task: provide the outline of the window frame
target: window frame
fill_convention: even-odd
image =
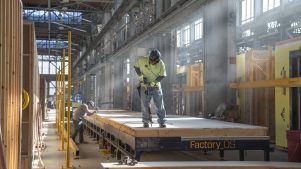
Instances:
[[[254,20],[255,14],[255,0],[241,0],[240,3],[240,24],[242,25],[250,22]],[[246,3],[245,5],[245,9],[243,9],[243,5],[244,1]],[[248,6],[249,7],[249,11],[248,8]],[[242,14],[244,13],[245,15]],[[248,5],[249,3],[249,6]]]

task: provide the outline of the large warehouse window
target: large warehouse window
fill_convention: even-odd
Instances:
[[[185,46],[189,46],[190,44],[190,25],[187,25],[189,26],[184,27],[184,44]]]
[[[263,2],[262,6],[263,12],[266,12],[272,9],[280,6],[280,0],[265,0],[261,1]]]
[[[40,74],[49,74],[49,61],[39,61]]]
[[[295,21],[291,23],[291,28],[293,28],[293,33],[296,34],[301,34],[301,26],[299,26],[300,24],[300,22]]]
[[[51,21],[54,22],[58,22],[68,24],[81,24],[83,20],[82,13],[83,12],[62,12],[56,11],[52,10],[54,11],[50,11],[51,17]],[[24,9],[23,12],[23,17],[26,21],[27,20],[38,22],[47,23],[48,21],[49,11],[43,10],[38,10]]]
[[[254,0],[242,0],[241,3],[241,24],[244,24],[249,22],[253,20],[254,18]]]
[[[58,49],[67,48],[68,46],[68,41],[62,41],[54,40],[56,41],[52,40],[51,41],[45,40],[36,40],[37,46],[37,48],[60,48]]]
[[[56,81],[51,81],[49,84],[49,95],[55,95],[56,87]]]
[[[181,30],[177,30],[177,35],[176,36],[177,40],[176,38],[177,42],[177,47],[180,47],[181,45]]]
[[[280,27],[280,23],[277,22],[279,21],[274,21],[267,23],[267,32],[274,32],[278,30],[277,28]]]
[[[61,67],[61,58],[60,56],[56,56],[40,55],[38,56],[39,62],[39,70],[40,74],[56,74],[58,70],[59,67]],[[66,57],[65,68],[65,74],[68,74],[68,62]]]
[[[195,35],[194,33],[195,37],[195,40],[197,40],[201,38],[202,38],[203,34],[203,18],[201,18],[196,21],[194,23],[195,27],[194,25],[195,29]]]

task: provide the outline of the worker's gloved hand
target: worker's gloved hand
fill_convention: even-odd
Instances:
[[[144,84],[150,84],[150,83],[147,77],[143,77],[143,80]]]
[[[141,84],[143,81],[143,75],[140,75],[139,77],[138,75],[138,79]]]
[[[155,87],[157,87],[157,83],[155,82],[150,82],[150,86]]]
[[[145,95],[148,95],[148,90],[146,88],[145,93]]]

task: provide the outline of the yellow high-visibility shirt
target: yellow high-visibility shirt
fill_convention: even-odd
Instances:
[[[150,83],[151,86],[154,87],[161,87],[160,82],[157,82],[156,79],[157,77],[162,76],[166,77],[166,71],[164,62],[161,59],[157,64],[153,65],[149,63],[149,57],[145,56],[138,59],[134,66],[135,67],[139,68],[141,72],[144,75],[141,77],[139,77],[139,81],[143,81],[143,77],[146,77]]]

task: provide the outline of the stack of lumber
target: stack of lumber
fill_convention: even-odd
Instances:
[[[21,168],[20,163],[21,151],[20,153],[21,146],[20,142],[21,138],[21,120],[22,102],[21,98],[22,94],[22,45],[23,42],[22,37],[22,2],[19,0],[1,0],[0,3],[0,126],[1,130],[0,135],[0,169],[6,168],[13,169],[17,169]]]

